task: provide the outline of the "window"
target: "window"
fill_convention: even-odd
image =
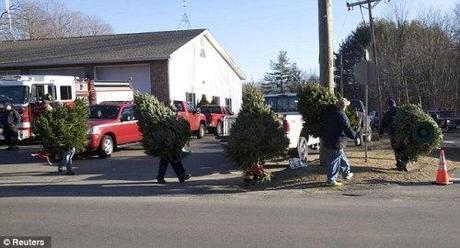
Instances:
[[[205,58],[206,58],[206,54],[204,49],[201,49],[200,53],[200,57]]]
[[[230,98],[225,98],[225,105],[230,112],[232,111],[232,99]]]
[[[92,105],[94,106],[90,106],[90,110],[89,119],[115,119],[118,117],[119,109],[121,109],[117,106],[101,105]]]
[[[280,95],[276,96],[269,96],[265,97],[265,100],[266,104],[270,106],[272,110],[276,113],[281,112],[297,112],[297,108],[298,100],[297,96],[293,95],[291,96],[285,95]]]
[[[56,90],[56,86],[52,85],[48,85],[47,88],[47,94],[52,97],[52,100],[56,100],[57,98]]]
[[[184,111],[182,104],[180,101],[174,101],[173,106],[174,104],[174,108],[177,109],[175,110],[180,112]]]
[[[72,98],[72,90],[71,86],[60,86],[60,92],[61,100],[71,100]]]
[[[188,104],[192,106],[196,106],[196,97],[195,93],[188,93],[187,91],[186,96],[186,100]]]
[[[124,108],[121,116],[123,122],[124,121],[130,121],[135,120],[134,116],[134,112],[132,107],[128,107]]]
[[[221,110],[220,106],[203,106],[200,108],[202,113],[206,115],[209,114],[215,113],[219,113],[220,115],[221,111]]]
[[[214,105],[220,105],[220,97],[213,96],[211,104]]]
[[[45,86],[43,85],[33,85],[32,88],[32,96],[31,98],[32,102],[37,102],[42,100],[45,94]]]
[[[189,104],[188,106],[187,104],[187,112],[195,112],[195,110],[194,106]]]
[[[28,102],[29,98],[29,87],[25,86],[7,86],[3,85],[1,86],[0,87],[0,102],[9,102],[13,104],[24,104]]]

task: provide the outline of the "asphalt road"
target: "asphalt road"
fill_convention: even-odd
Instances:
[[[444,146],[449,147],[453,147],[460,148],[460,130],[456,130],[455,132],[450,132],[444,133]]]
[[[77,176],[65,176],[57,173],[55,167],[45,165],[42,161],[30,157],[30,152],[37,150],[38,146],[22,147],[20,152],[0,152],[0,235],[15,235],[52,236],[53,247],[460,247],[460,205],[459,183],[445,187],[428,185],[408,186],[387,185],[370,189],[349,191],[316,189],[248,192],[241,184],[240,174],[224,158],[221,145],[211,137],[192,141],[193,154],[183,162],[194,177],[185,184],[179,184],[170,169],[167,179],[168,185],[154,184],[158,160],[145,156],[138,146],[122,150],[109,159],[86,158],[75,162]]]
[[[0,233],[8,235],[36,235],[51,236],[54,247],[229,247],[409,247],[449,247],[456,248],[460,246],[460,216],[458,186],[446,187],[424,186],[420,187],[394,187],[381,191],[315,193],[310,191],[264,192],[199,196],[153,197],[49,197],[6,198],[1,200]]]

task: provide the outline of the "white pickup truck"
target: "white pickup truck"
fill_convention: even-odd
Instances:
[[[301,133],[303,125],[303,120],[301,114],[297,111],[298,96],[294,93],[289,93],[285,94],[268,94],[264,96],[266,104],[270,106],[273,111],[278,115],[283,118],[283,127],[286,134],[290,141],[289,145],[289,149],[297,149],[299,156],[303,161],[307,161],[308,151],[309,146],[310,147],[318,150],[320,142],[319,138],[313,137],[312,136],[306,137],[302,137]]]

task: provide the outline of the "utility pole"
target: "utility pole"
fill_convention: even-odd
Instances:
[[[344,93],[343,76],[344,72],[343,65],[343,53],[340,53],[340,92],[342,97],[344,97]]]
[[[356,6],[361,6],[359,7],[366,6],[368,6],[363,8],[367,8],[369,13],[370,33],[372,49],[373,56],[372,57],[375,64],[376,70],[376,76],[378,95],[378,108],[380,121],[383,115],[383,97],[382,86],[379,78],[378,65],[378,58],[376,48],[375,35],[374,26],[374,22],[372,14],[372,9],[383,0],[362,0],[364,1],[360,1],[353,3],[348,3],[347,1],[346,6],[347,6],[349,10],[351,10]],[[373,2],[375,4],[372,6]]]
[[[319,53],[320,75],[320,83],[326,86],[331,93],[334,93],[334,76],[333,71],[334,67],[333,56],[332,31],[332,0],[318,0],[318,4],[319,46]],[[329,154],[328,150],[324,146],[324,142],[320,141],[320,164],[323,166],[327,166],[327,161]]]
[[[319,52],[320,74],[320,83],[325,84],[332,93],[335,87],[334,82],[334,76],[333,71],[334,65],[333,61],[332,24],[332,0],[318,0],[318,13],[319,35]]]

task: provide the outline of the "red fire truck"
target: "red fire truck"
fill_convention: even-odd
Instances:
[[[104,81],[82,80],[76,77],[70,76],[38,75],[16,75],[12,76],[0,76],[0,109],[3,108],[3,103],[10,102],[21,115],[21,122],[19,126],[19,139],[24,140],[33,137],[33,130],[31,130],[31,124],[34,118],[36,118],[44,111],[42,102],[47,94],[54,100],[50,101],[55,104],[62,104],[66,105],[71,104],[78,98],[82,98],[87,99],[89,104],[96,104],[106,101],[133,101],[133,90],[130,85],[130,81]]]

